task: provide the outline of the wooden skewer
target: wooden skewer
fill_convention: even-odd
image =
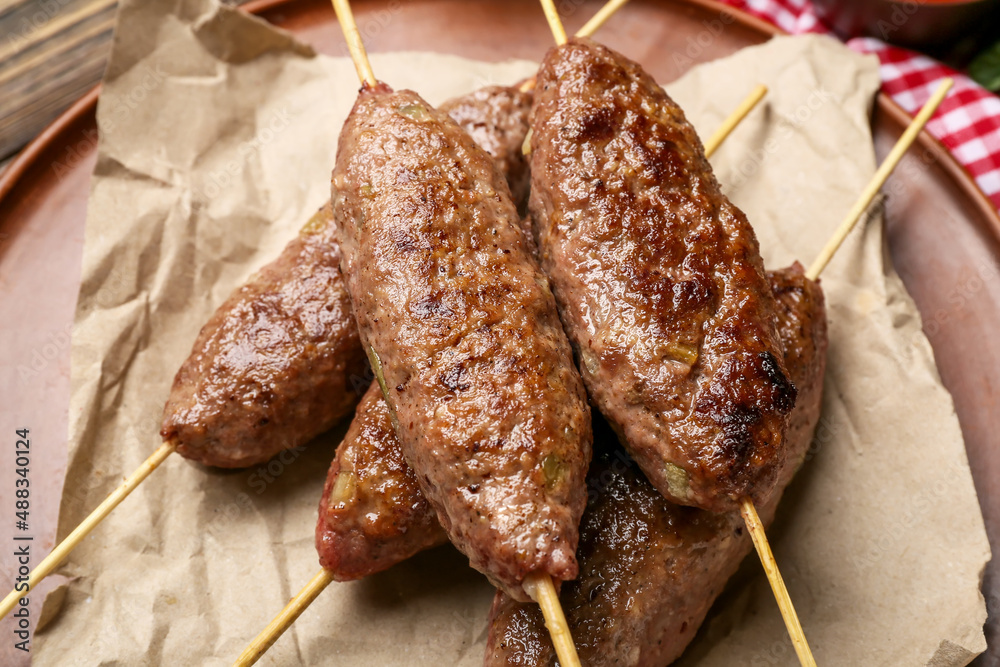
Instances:
[[[767,539],[765,530],[752,500],[748,497],[740,500],[741,514],[745,522],[773,592],[790,637],[800,662],[805,667],[815,667],[816,663],[813,657],[800,622]],[[710,157],[735,128],[763,98],[767,92],[766,86],[758,85],[705,143],[706,157]]]
[[[806,639],[800,622],[771,550],[764,528],[751,498],[746,498],[741,501],[741,512],[771,587],[800,663],[805,667],[816,667],[816,663]]]
[[[527,576],[523,583],[524,589],[533,600],[540,606],[556,652],[561,667],[582,667],[556,590],[550,575],[540,573],[534,573]]]
[[[27,583],[27,590],[15,590],[6,596],[0,605],[0,618],[6,616],[22,598],[39,582],[51,573],[80,542],[116,507],[171,454],[176,450],[172,442],[164,443],[136,470],[55,548],[39,564],[29,575]]]
[[[595,33],[616,12],[630,0],[609,0],[588,22],[574,34],[578,37],[588,37]],[[534,89],[536,81],[536,77],[532,76],[523,83],[518,89],[522,92],[528,92]],[[558,29],[563,29],[560,21]]]
[[[234,667],[247,667],[255,664],[283,633],[334,579],[332,572],[322,568],[310,581],[285,607],[246,648],[235,661]]]
[[[355,21],[349,0],[331,0],[359,78],[364,85],[375,86],[377,81],[369,61],[368,56]]]
[[[786,627],[800,662],[805,667],[815,667],[815,662],[796,612],[767,539],[764,527],[760,520],[752,499],[745,498],[741,500],[741,514],[745,522],[773,592]],[[705,143],[706,157],[710,157],[735,128],[763,98],[767,92],[767,87],[759,83],[737,108]]]
[[[816,280],[873,200],[882,186],[946,96],[953,83],[952,78],[945,78],[928,101],[906,129],[834,234],[807,271],[806,276],[811,280]]]
[[[523,587],[529,595],[540,607],[553,644],[562,667],[581,667],[569,627],[561,606],[558,594],[551,576],[545,573],[534,573],[527,576],[523,582]]]
[[[787,631],[802,667],[816,667],[816,663],[806,639],[804,631],[784,582],[767,538],[765,530],[751,498],[747,497],[740,500],[741,514],[747,527],[775,598]]]
[[[706,157],[710,157],[743,119],[763,98],[768,90],[766,86],[758,84],[737,108],[709,138],[705,143]]]
[[[564,45],[567,41],[567,34],[561,20],[553,0],[541,0],[541,2],[545,16],[557,45]]]
[[[915,139],[946,96],[953,83],[950,78],[946,78],[906,129],[840,225],[805,275],[811,280],[816,280],[850,232],[860,219]],[[741,511],[773,591],[801,665],[812,667],[816,665],[788,592],[777,566],[758,515],[752,501],[748,498],[741,501]]]
[[[576,32],[576,37],[588,37],[594,33],[613,15],[630,0],[609,0],[581,29]]]

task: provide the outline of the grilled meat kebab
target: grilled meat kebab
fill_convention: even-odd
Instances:
[[[202,329],[189,356],[177,373],[164,412],[161,435],[184,456],[207,465],[230,468],[251,466],[265,461],[282,450],[303,445],[332,427],[353,409],[371,377],[339,270],[340,250],[333,236],[331,206],[327,203],[273,261],[232,294]],[[513,88],[493,86],[444,103],[459,123],[491,153],[518,189],[520,206],[526,206],[526,163],[521,152],[532,97]]]
[[[179,454],[207,465],[223,467],[247,467],[264,461],[285,449],[304,444],[333,426],[353,409],[360,395],[353,385],[366,374],[367,365],[339,269],[340,251],[332,237],[331,208],[325,205],[276,259],[234,292],[201,330],[190,355],[177,373],[165,408],[161,435],[165,441],[174,441]]]
[[[775,325],[775,305],[766,280],[756,238],[744,214],[722,194],[696,133],[674,101],[637,64],[589,39],[574,39],[549,51],[538,73],[531,122],[531,210],[543,268],[551,281],[565,329],[577,351],[580,369],[594,405],[608,419],[653,485],[672,501],[714,511],[732,510],[747,495],[760,504],[772,489],[785,456],[783,440],[788,414],[795,402],[795,388],[788,378]]]
[[[388,407],[376,382],[372,384],[364,397],[330,467],[320,503],[316,534],[316,544],[322,567],[330,570],[338,581],[354,580],[383,570],[426,549],[447,542],[447,537],[430,505],[420,492],[415,473],[407,466],[393,428]]]
[[[381,84],[363,87],[341,134],[333,177],[334,219],[342,252],[341,266],[361,337],[390,410],[403,453],[452,542],[469,557],[471,564],[518,600],[530,599],[521,584],[528,574],[544,573],[559,581],[575,578],[578,528],[585,501],[585,476],[591,453],[590,407],[546,279],[532,256],[506,182],[495,162],[450,118],[410,91],[395,92]]]
[[[560,598],[583,665],[593,666],[661,667],[677,659],[691,641],[712,604],[752,546],[738,511],[716,514],[667,502],[620,449],[596,454],[588,479],[592,494],[582,522],[579,553],[580,577],[563,585]],[[778,329],[785,348],[785,362],[799,393],[787,434],[790,459],[780,471],[776,491],[760,509],[765,523],[772,519],[779,499],[809,448],[820,413],[827,338],[823,297],[819,284],[809,281],[798,265],[768,275],[778,304]],[[556,657],[538,607],[518,602],[498,591],[494,601],[485,665],[490,666],[555,666]]]

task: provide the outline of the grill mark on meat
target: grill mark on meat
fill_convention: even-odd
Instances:
[[[446,370],[439,375],[440,380],[447,390],[453,392],[467,391],[472,386],[467,379],[463,379],[463,375],[465,371],[463,364],[459,363]]]
[[[760,352],[760,363],[767,377],[768,383],[774,394],[770,401],[782,412],[787,414],[793,409],[796,398],[796,389],[787,376],[783,373],[777,360],[770,351]]]
[[[578,121],[568,127],[565,136],[571,141],[588,141],[593,142],[607,140],[614,137],[617,118],[612,110],[607,108],[598,108],[586,114]]]

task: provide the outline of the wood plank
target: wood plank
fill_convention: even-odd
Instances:
[[[0,161],[16,152],[98,82],[102,77],[110,48],[118,0],[0,0]],[[227,0],[227,4],[240,4]]]

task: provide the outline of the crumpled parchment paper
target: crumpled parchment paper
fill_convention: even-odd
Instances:
[[[174,374],[203,323],[234,287],[274,256],[327,197],[336,137],[358,86],[349,61],[320,57],[288,35],[211,0],[127,0],[123,4],[98,114],[101,138],[88,213],[82,283],[73,341],[69,463],[59,531],[65,535],[158,445],[159,417]],[[769,536],[810,641],[820,664],[963,665],[985,648],[979,578],[989,550],[951,399],[941,384],[915,308],[886,259],[878,220],[850,238],[823,277],[829,305],[831,341],[824,413],[809,460],[789,491]],[[227,665],[318,569],[312,533],[322,482],[342,429],[248,471],[221,472],[172,457],[73,553],[62,572],[77,579],[45,604],[51,621],[36,636],[35,665],[148,664]],[[720,180],[756,226],[768,266],[811,261],[875,168],[867,114],[878,82],[876,63],[822,37],[781,38],[692,71],[670,88],[705,137],[758,81],[771,87],[766,102],[741,125],[713,159]],[[362,582],[332,585],[266,655],[265,664],[480,665],[492,588],[453,549],[444,546]],[[793,665],[795,657],[759,564],[750,558],[718,604],[682,664]],[[434,104],[489,82],[512,83],[534,71],[531,63],[486,64],[436,54],[376,54],[373,69],[395,88],[414,87]]]

